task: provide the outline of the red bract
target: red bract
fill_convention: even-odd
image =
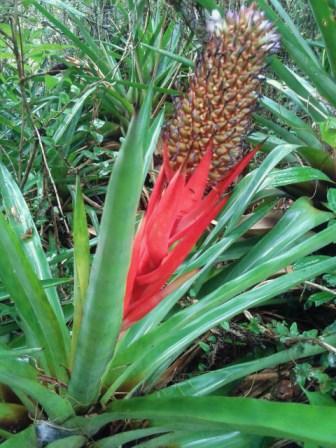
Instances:
[[[164,287],[171,276],[185,259],[199,238],[210,223],[216,216],[228,200],[228,195],[223,196],[227,189],[246,167],[254,155],[255,151],[250,152],[233,168],[225,178],[209,191],[208,178],[212,155],[212,145],[209,144],[204,156],[197,167],[188,179],[182,167],[174,173],[169,164],[165,147],[164,154],[164,162],[151,195],[145,215],[140,225],[134,241],[131,263],[128,275],[126,292],[124,300],[124,317],[123,330],[143,317],[157,305],[167,294]]]

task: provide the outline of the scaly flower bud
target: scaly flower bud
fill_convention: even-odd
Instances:
[[[166,128],[165,137],[167,144],[167,156],[170,167],[175,171],[182,166],[188,175],[192,173],[203,157],[208,143],[212,141],[212,160],[209,175],[209,185],[216,185],[243,156],[242,139],[249,129],[251,114],[256,104],[260,80],[258,76],[264,67],[265,56],[278,46],[278,37],[271,23],[266,20],[264,14],[256,9],[256,4],[246,7],[242,7],[238,13],[228,12],[225,18],[221,19],[218,12],[214,10],[209,19],[208,29],[210,33],[209,39],[197,63],[195,72],[186,95],[177,100],[175,116],[171,120]]]

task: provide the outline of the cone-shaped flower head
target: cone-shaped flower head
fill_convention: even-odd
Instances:
[[[248,128],[252,111],[256,103],[259,81],[258,76],[264,65],[264,56],[277,45],[277,37],[271,25],[253,5],[248,8],[241,8],[239,14],[228,13],[226,18],[211,24],[212,32],[197,65],[196,71],[186,95],[177,101],[176,113],[166,128],[163,138],[163,154],[164,162],[150,198],[147,210],[135,238],[124,303],[124,328],[139,320],[160,302],[174,288],[174,284],[166,285],[171,276],[187,256],[205,229],[216,216],[228,199],[224,194],[230,185],[244,169],[254,155],[254,150],[243,157],[241,141]]]
[[[229,12],[224,19],[220,18],[218,11],[213,12],[210,22],[212,32],[197,64],[195,72],[186,95],[177,100],[175,115],[168,125],[166,133],[170,166],[175,170],[184,163],[189,173],[199,164],[204,154],[207,143],[212,139],[213,145],[212,165],[209,176],[212,183],[218,182],[242,157],[242,148],[241,141],[249,127],[252,112],[256,104],[260,81],[258,76],[265,65],[265,55],[277,48],[278,38],[271,25],[253,3],[249,8],[242,7],[238,13]]]

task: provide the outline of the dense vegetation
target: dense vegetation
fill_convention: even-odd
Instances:
[[[0,4],[0,396],[0,442],[5,447],[220,447],[286,447],[323,448],[336,446],[336,259],[335,255],[336,173],[336,3],[332,0],[255,0],[258,12],[245,6],[237,17],[226,13],[253,2],[234,0],[162,1],[138,0],[6,0]],[[206,31],[214,23],[222,23],[219,14],[226,19],[222,48]],[[224,111],[230,115],[219,125],[216,120]],[[238,34],[243,23],[247,34]]]

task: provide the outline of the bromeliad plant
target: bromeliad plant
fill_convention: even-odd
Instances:
[[[74,218],[74,294],[73,327],[69,331],[36,230],[20,193],[5,167],[1,165],[0,184],[6,216],[0,216],[0,274],[5,291],[0,296],[7,302],[3,312],[11,316],[14,329],[2,332],[0,375],[1,393],[0,412],[4,447],[115,447],[133,445],[145,447],[172,446],[263,446],[272,438],[286,438],[330,447],[334,445],[336,411],[331,407],[284,404],[223,396],[221,388],[257,370],[325,351],[328,344],[305,344],[247,363],[238,364],[170,385],[172,374],[177,370],[180,355],[208,330],[249,308],[263,304],[305,280],[336,268],[335,258],[312,257],[309,264],[292,272],[281,274],[283,268],[331,243],[335,238],[336,225],[331,221],[333,214],[314,209],[306,198],[298,199],[271,231],[250,245],[246,232],[272,209],[278,194],[274,187],[281,185],[281,177],[269,176],[276,164],[297,149],[295,145],[281,145],[269,154],[260,166],[242,180],[228,200],[227,189],[248,164],[255,152],[243,155],[240,142],[256,99],[257,77],[266,54],[276,43],[276,36],[263,15],[251,6],[218,22],[214,34],[210,35],[187,95],[178,102],[177,111],[163,134],[163,163],[144,217],[133,239],[139,200],[147,167],[148,149],[156,145],[147,136],[151,105],[150,90],[139,114],[133,118],[114,167],[108,189],[97,248],[91,269],[85,209],[78,182]],[[244,235],[247,243],[242,254],[225,265],[222,258]],[[176,303],[193,285],[194,291],[201,291],[192,305],[180,310]],[[225,208],[201,244],[195,244],[225,204]],[[21,424],[24,429],[16,435],[8,431]],[[331,333],[325,341],[330,344],[336,343],[336,335]],[[243,216],[246,209],[253,204],[253,213]],[[323,231],[314,232],[314,227],[327,224]],[[323,411],[318,429],[314,423]],[[206,285],[207,293],[202,294],[202,285]]]

